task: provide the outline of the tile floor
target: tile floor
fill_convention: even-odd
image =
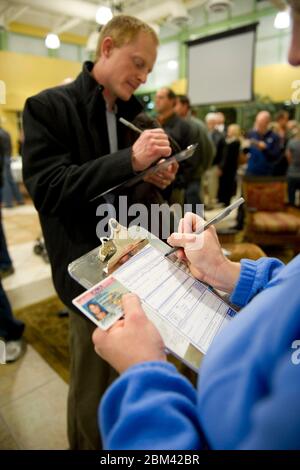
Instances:
[[[0,449],[68,449],[68,444],[66,433],[66,405],[68,386],[48,365],[31,346],[27,345],[26,352],[21,359],[12,364],[0,365]]]
[[[66,405],[68,386],[31,346],[27,345],[25,353],[21,359],[12,364],[0,365],[0,450],[27,449],[68,449],[68,443],[66,433]],[[11,302],[13,308],[20,308],[55,295],[51,279],[50,266],[44,262],[41,258],[33,253],[34,240],[40,235],[40,229],[37,213],[31,204],[10,209],[3,209],[3,220],[10,253],[16,270],[14,274],[2,281]]]
[[[40,256],[34,255],[33,248],[36,239],[40,236],[41,232],[37,213],[32,205],[14,207],[13,209],[2,209],[3,216],[4,228],[10,253],[15,269],[15,273],[3,280],[3,284],[13,308],[21,308],[52,296],[55,295],[51,278],[50,265],[45,263]]]

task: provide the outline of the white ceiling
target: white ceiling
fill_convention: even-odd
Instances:
[[[2,24],[7,28],[10,22],[16,21],[23,23],[55,30],[63,26],[64,30],[75,34],[84,35],[95,29],[95,12],[100,5],[109,5],[113,7],[116,12],[120,10],[121,12],[134,15],[147,12],[151,8],[168,3],[167,1],[155,0],[115,0],[110,2],[98,0],[52,0],[48,1],[40,0],[0,0],[0,18],[2,15]],[[79,23],[69,26],[68,21],[77,19]],[[181,3],[186,4],[185,0],[174,0],[174,3]],[[198,0],[197,3],[203,3],[207,0]]]
[[[181,27],[177,25],[187,14],[190,22],[195,22],[195,17],[199,12],[207,7],[207,3],[212,0],[113,0],[109,1],[103,0],[9,0],[0,0],[0,25],[9,28],[9,24],[13,22],[17,22],[48,29],[60,33],[66,32],[86,36],[96,29],[95,12],[100,5],[110,5],[115,11],[138,16],[148,22],[154,22],[161,26],[167,24],[171,29],[179,31]],[[232,4],[232,8],[230,14],[234,15],[235,9],[251,13],[254,9],[270,6],[270,2],[274,3],[283,2],[286,0],[272,0],[268,1],[248,0],[231,0]]]

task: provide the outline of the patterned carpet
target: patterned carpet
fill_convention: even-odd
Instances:
[[[69,360],[68,337],[68,317],[62,317],[58,316],[58,312],[62,310],[64,307],[57,297],[52,297],[41,302],[15,311],[16,317],[23,320],[26,324],[25,337],[28,343],[32,345],[50,366],[68,383],[69,377]]]

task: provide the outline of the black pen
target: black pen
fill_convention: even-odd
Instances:
[[[206,222],[200,230],[196,232],[194,232],[195,236],[200,234],[212,225],[215,225],[226,217],[235,209],[245,202],[244,198],[242,197],[227,207],[210,220]],[[167,257],[178,250],[180,247],[177,246],[168,251],[164,256]]]
[[[129,121],[122,117],[120,117],[119,120],[120,122],[137,133],[142,134],[143,130],[142,130]],[[173,146],[174,150],[174,151],[179,152],[182,150],[181,148],[175,140],[168,134],[167,135],[169,140]],[[160,125],[158,128],[163,129]]]

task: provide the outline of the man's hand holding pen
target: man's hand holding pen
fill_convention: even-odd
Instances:
[[[166,157],[170,156],[172,151],[167,134],[160,128],[156,128],[143,131],[132,147],[132,166],[134,171],[138,172],[143,170],[151,166],[151,164],[158,160],[161,157]]]
[[[156,128],[143,131],[132,123],[121,117],[119,121],[126,126],[137,132],[140,136],[132,147],[132,164],[134,171],[141,171],[146,169],[159,159],[159,157],[167,157],[171,155],[172,151],[170,140],[174,143],[169,135],[167,135],[162,128]],[[176,161],[171,163],[167,168],[165,167],[145,177],[143,181],[150,183],[163,190],[171,184],[175,179],[179,166]],[[159,161],[164,163],[164,158]]]
[[[172,247],[178,247],[176,254],[179,259],[186,262],[195,278],[210,285],[215,288],[231,294],[240,274],[240,263],[233,262],[226,258],[223,253],[218,238],[215,227],[212,225],[204,231],[203,228],[206,222],[196,214],[187,212],[180,221],[178,228],[178,232],[172,234],[167,241]]]

